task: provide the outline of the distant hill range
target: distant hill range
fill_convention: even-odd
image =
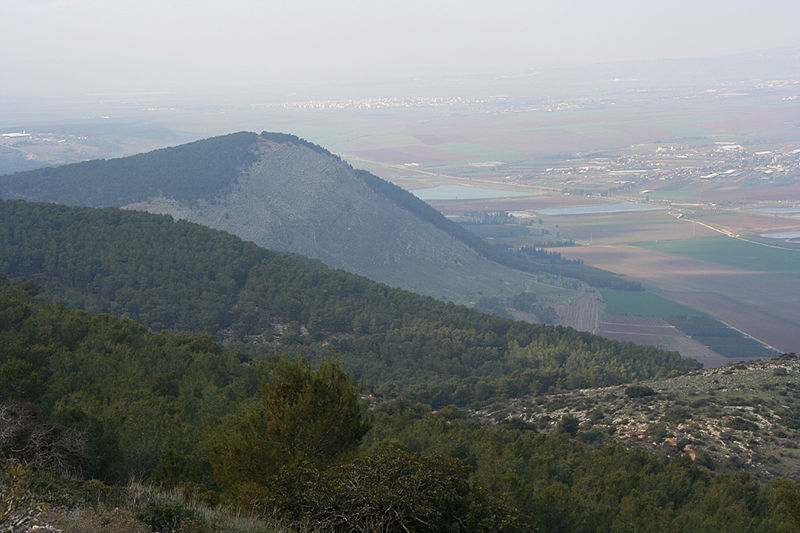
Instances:
[[[270,249],[293,252],[321,260],[330,267],[344,269],[387,284],[446,299],[468,301],[482,294],[522,293],[526,274],[487,258],[482,241],[411,194],[368,173],[357,170],[323,148],[288,134],[240,132],[123,158],[91,161],[0,176],[0,197],[50,202],[78,206],[121,207],[163,214],[220,229]]]

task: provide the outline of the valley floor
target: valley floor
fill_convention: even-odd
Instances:
[[[662,296],[712,315],[728,325],[781,352],[800,352],[800,285],[794,277],[743,269],[708,261],[670,254],[628,245],[584,246],[554,249],[565,257],[582,260],[590,265],[619,273],[648,286],[669,289]]]

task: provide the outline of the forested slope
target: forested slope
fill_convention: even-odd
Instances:
[[[416,399],[437,405],[470,403],[543,391],[618,383],[697,368],[697,363],[651,347],[615,342],[567,328],[515,322],[389,287],[295,256],[267,251],[228,234],[186,222],[174,222],[168,217],[111,209],[94,209],[0,201],[0,270],[13,278],[32,278],[43,285],[45,294],[79,307],[132,317],[153,328],[213,333],[218,339],[241,346],[303,351],[315,360],[335,350],[352,376],[381,393],[412,393]]]
[[[70,310],[60,303],[49,304],[33,298],[34,284],[10,285],[4,277],[0,277],[0,402],[5,410],[0,425],[5,430],[0,457],[10,453],[14,447],[28,449],[30,456],[17,453],[19,459],[33,461],[40,452],[39,462],[76,474],[96,476],[124,483],[131,476],[149,475],[165,449],[178,449],[190,455],[205,433],[218,424],[222,416],[237,410],[242,403],[256,394],[260,378],[257,365],[243,365],[236,353],[222,349],[210,336],[192,336],[167,332],[155,333],[134,321],[106,315],[93,316],[85,312]],[[14,443],[13,420],[18,425],[44,423],[54,420],[77,434],[75,439],[65,438],[64,432],[52,431],[54,438],[40,443],[23,447],[20,442],[30,431],[20,431]],[[68,445],[79,440],[87,440],[88,448]],[[30,402],[34,409],[13,402]]]
[[[132,321],[111,316],[97,316],[33,299],[30,281],[11,285],[0,278],[0,428],[0,495],[15,506],[0,508],[0,523],[41,498],[62,510],[55,520],[105,513],[95,521],[110,531],[126,517],[128,532],[136,520],[155,530],[240,531],[219,521],[221,509],[269,520],[272,525],[242,531],[303,530],[313,524],[326,531],[373,531],[377,523],[386,531],[551,531],[555,532],[702,531],[758,532],[793,531],[800,521],[800,487],[786,479],[765,487],[746,474],[718,474],[693,464],[688,457],[661,457],[614,444],[598,448],[592,446],[592,434],[562,420],[556,435],[540,435],[530,423],[483,426],[451,406],[434,414],[429,407],[406,401],[385,401],[369,415],[337,364],[326,363],[313,372],[306,363],[276,359],[269,365],[246,361],[243,354],[224,350],[207,336],[152,332]],[[107,486],[96,479],[120,483],[133,477],[184,493],[183,500]],[[197,501],[223,505],[214,514],[197,512]],[[327,412],[343,417],[330,428]],[[35,483],[21,484],[31,474]]]

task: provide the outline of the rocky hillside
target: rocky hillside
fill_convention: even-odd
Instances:
[[[794,353],[773,359],[758,360],[706,370],[697,370],[682,376],[644,381],[634,385],[606,387],[545,396],[519,398],[476,411],[475,415],[487,421],[514,420],[534,424],[541,430],[571,432],[586,441],[602,442],[615,439],[624,443],[672,454],[686,453],[696,462],[725,470],[745,470],[762,479],[784,476],[800,480],[800,380],[800,359]]]
[[[321,260],[330,267],[344,269],[390,285],[461,302],[477,300],[480,294],[509,295],[522,292],[527,275],[489,260],[463,241],[378,189],[344,161],[317,146],[288,135],[239,133],[125,158],[76,164],[0,177],[1,197],[62,203],[72,205],[123,207],[168,215],[220,229],[270,249],[293,252]]]

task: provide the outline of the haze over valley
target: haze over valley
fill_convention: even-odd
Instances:
[[[429,2],[196,2],[11,0],[0,7],[0,72],[0,404],[0,529],[64,531],[794,531],[800,529],[800,382],[800,71],[799,6],[791,2],[683,2],[657,6],[632,2]]]

